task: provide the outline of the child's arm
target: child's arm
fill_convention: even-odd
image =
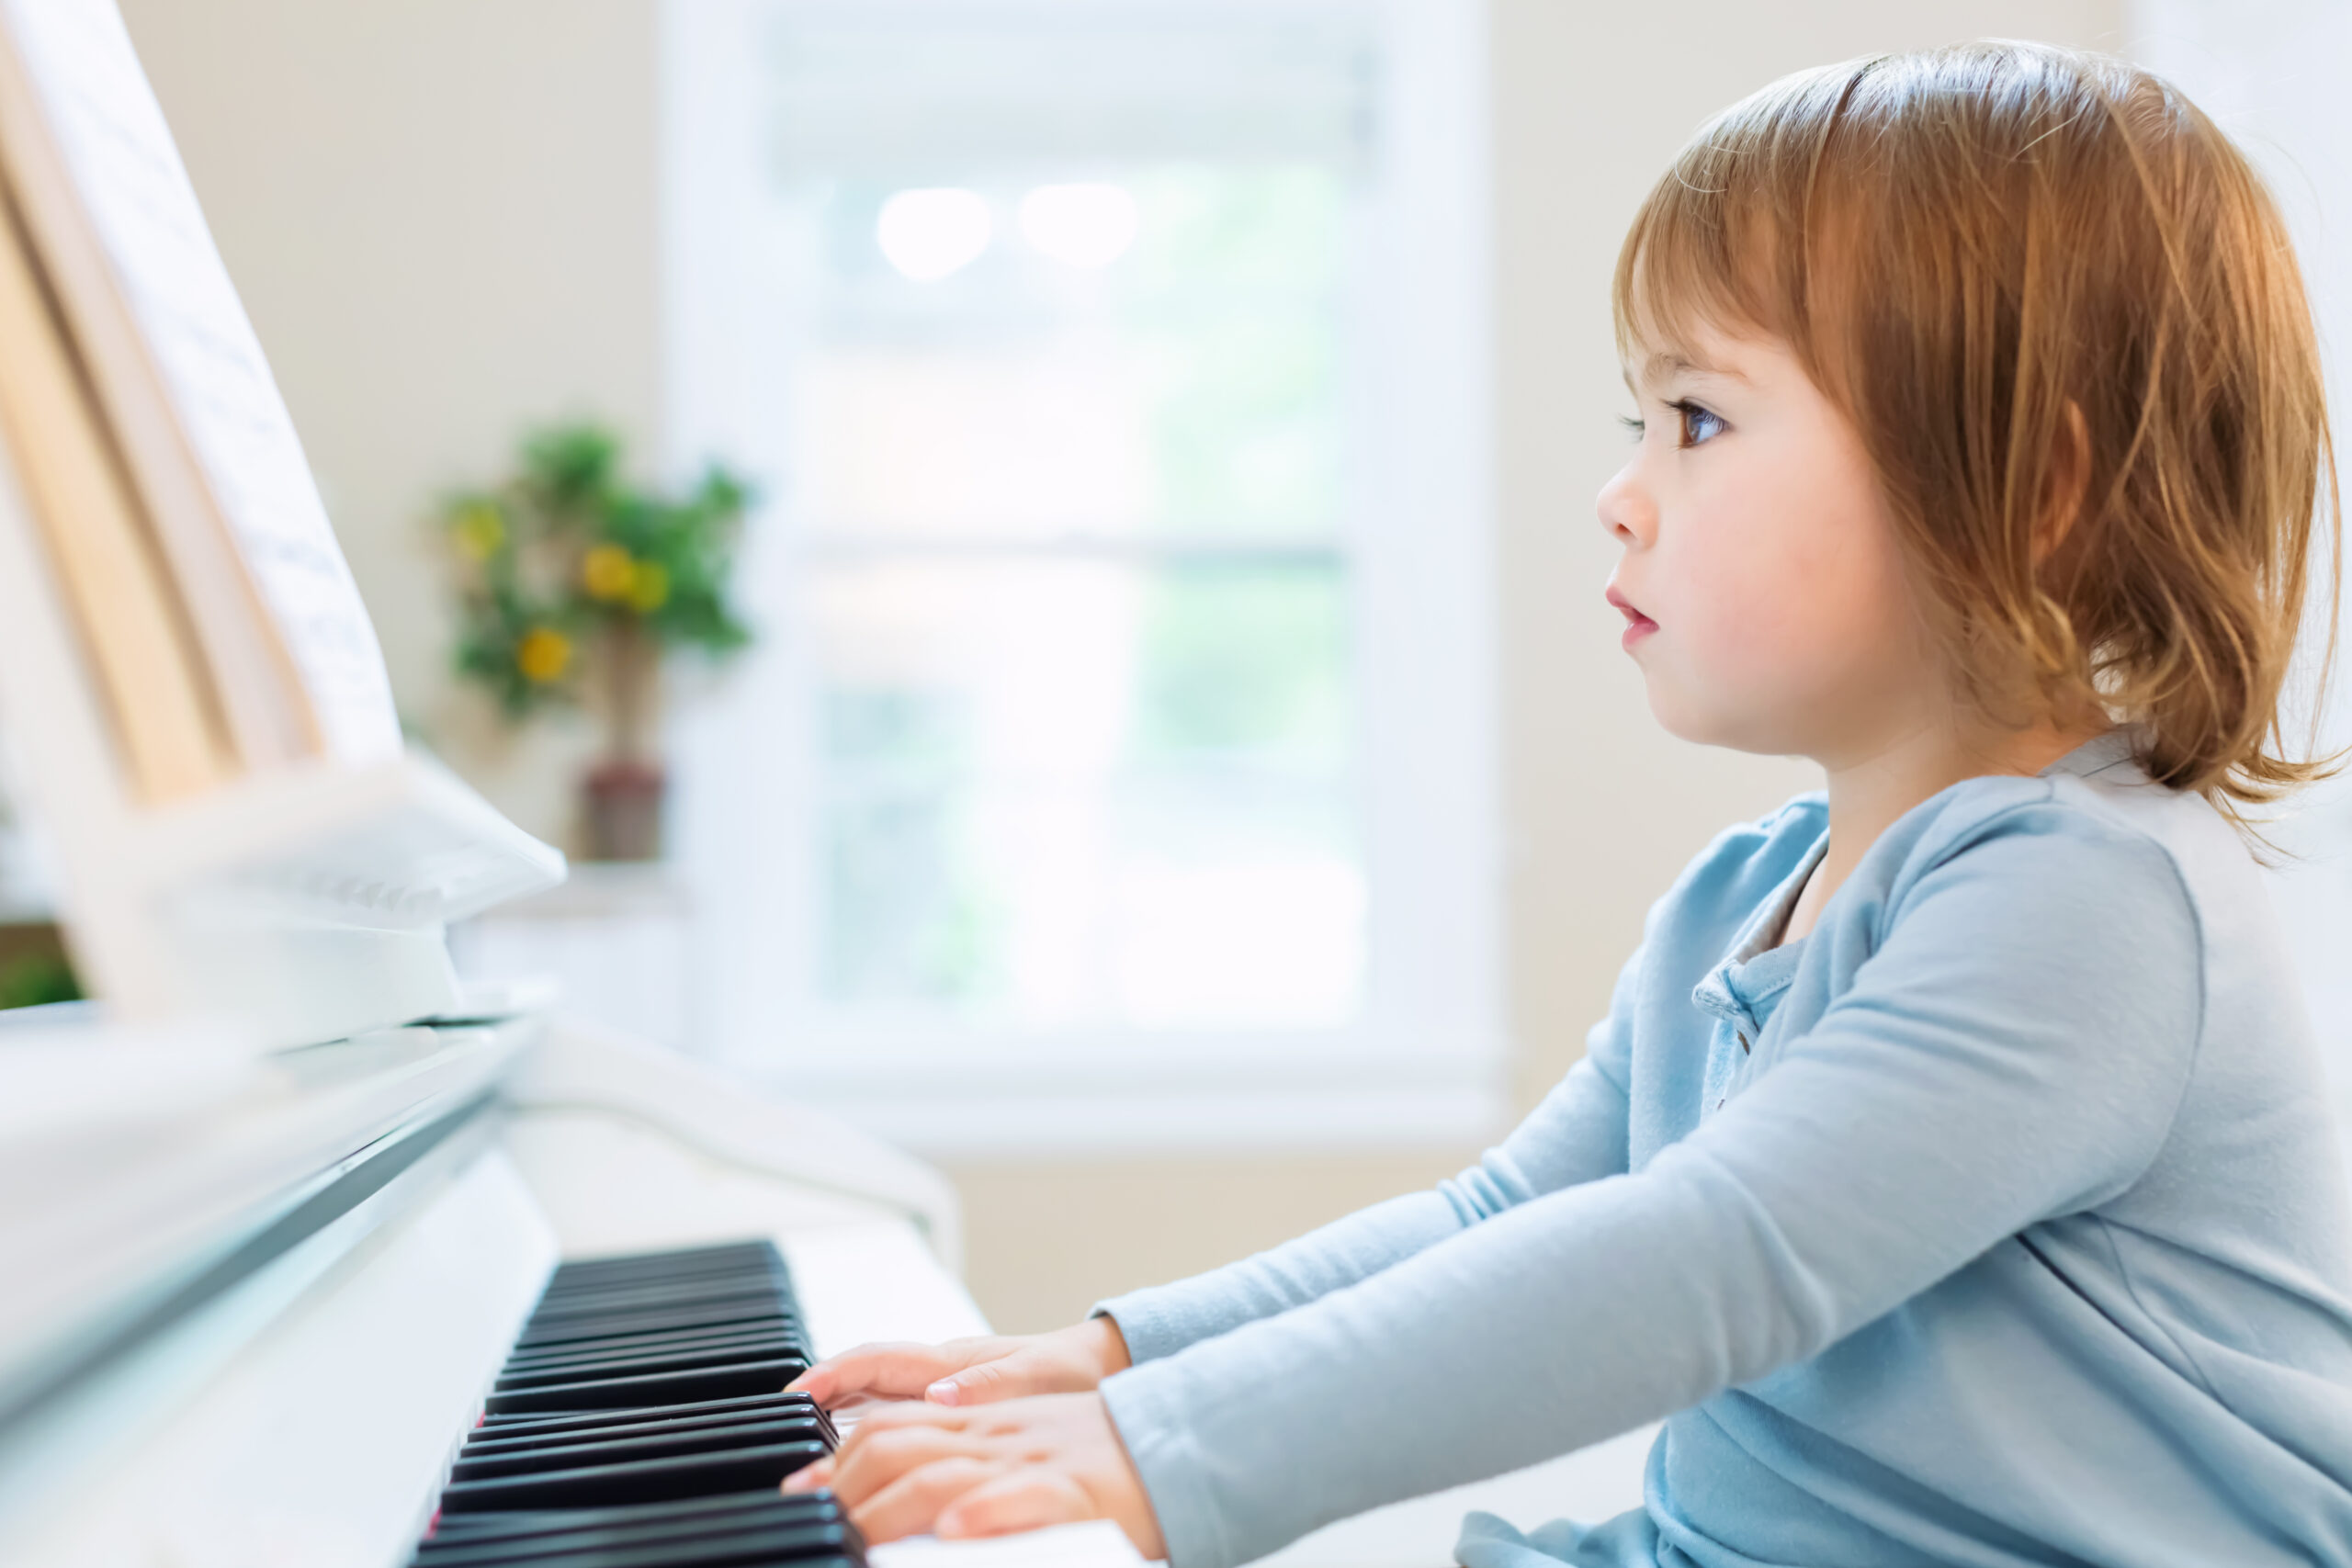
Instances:
[[[1627,1084],[1630,1016],[1642,958],[1638,950],[1620,973],[1610,1012],[1588,1035],[1588,1055],[1500,1145],[1450,1181],[1372,1206],[1261,1254],[1175,1283],[1136,1291],[1099,1303],[1086,1322],[1045,1335],[953,1341],[943,1345],[878,1344],[857,1347],[821,1362],[792,1385],[829,1405],[861,1395],[964,1404],[1093,1388],[1102,1377],[1357,1282],[1483,1219],[1544,1193],[1623,1172],[1628,1158]]]
[[[1101,1390],[1164,1530],[1171,1560],[1212,1568],[1254,1558],[1330,1519],[1579,1448],[1809,1357],[2041,1220],[2099,1206],[2137,1180],[2163,1143],[2194,1060],[2203,984],[2196,918],[2169,859],[2150,840],[2021,811],[2002,830],[1922,878],[1849,991],[1778,1064],[1637,1174],[1556,1190],[1283,1315],[1250,1324],[1105,1382]]]
[[[1505,1140],[1454,1178],[1357,1212],[1277,1247],[1198,1276],[1108,1299],[1093,1310],[1116,1320],[1134,1363],[1151,1361],[1246,1324],[1279,1314],[1372,1277],[1477,1224],[1551,1192],[1624,1173],[1628,1157],[1627,1028],[1640,959],[1638,952],[1621,975],[1611,1012],[1589,1035],[1588,1054]]]

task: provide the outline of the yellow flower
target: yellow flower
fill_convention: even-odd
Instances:
[[[486,501],[477,501],[464,505],[452,521],[452,532],[459,550],[470,559],[479,562],[486,559],[499,549],[506,538],[503,519],[497,506]]]
[[[517,644],[514,656],[518,669],[526,679],[542,685],[559,680],[568,669],[572,654],[572,644],[569,637],[549,626],[538,626],[533,627]]]
[[[633,582],[628,598],[631,607],[640,615],[650,615],[658,610],[668,599],[670,588],[669,577],[665,568],[654,561],[641,561],[635,564]]]
[[[592,597],[605,601],[616,601],[628,598],[631,593],[639,569],[627,549],[617,545],[605,544],[590,548],[582,558],[581,572],[582,586]]]

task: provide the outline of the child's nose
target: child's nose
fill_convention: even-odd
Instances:
[[[1645,547],[1655,539],[1657,514],[1655,506],[1637,480],[1634,464],[1629,463],[1602,486],[1596,499],[1596,510],[1602,525],[1620,545],[1628,548]]]

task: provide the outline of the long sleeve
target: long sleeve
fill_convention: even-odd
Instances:
[[[1376,1274],[1483,1220],[1549,1192],[1624,1172],[1627,1165],[1627,1063],[1632,1000],[1642,958],[1638,951],[1620,974],[1609,1014],[1589,1032],[1587,1055],[1502,1143],[1464,1171],[1430,1190],[1407,1194],[1362,1210],[1271,1250],[1186,1280],[1134,1292],[1099,1303],[1092,1312],[1114,1316],[1136,1363],[1158,1359],[1248,1323],[1275,1315]]]
[[[2171,861],[2152,840],[2073,817],[2025,811],[1911,885],[1872,924],[1883,936],[1815,1022],[1689,1134],[1632,1174],[1562,1185],[1449,1235],[1431,1213],[1419,1249],[1335,1289],[1350,1260],[1296,1253],[1250,1303],[1324,1284],[1319,1297],[1105,1381],[1102,1393],[1157,1509],[1175,1568],[1220,1568],[1258,1556],[1329,1519],[1577,1449],[1812,1356],[2041,1219],[2090,1209],[2127,1189],[2160,1148],[2193,1066],[2201,1000],[2197,920]]]

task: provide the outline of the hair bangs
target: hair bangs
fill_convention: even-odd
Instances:
[[[1638,351],[1665,351],[1689,356],[1702,333],[1775,337],[1789,343],[1810,370],[1815,367],[1813,292],[1819,237],[1847,226],[1839,214],[1826,211],[1818,179],[1838,112],[1870,62],[1815,69],[1786,77],[1715,116],[1678,156],[1637,215],[1621,248],[1611,290],[1619,356],[1630,363]]]

